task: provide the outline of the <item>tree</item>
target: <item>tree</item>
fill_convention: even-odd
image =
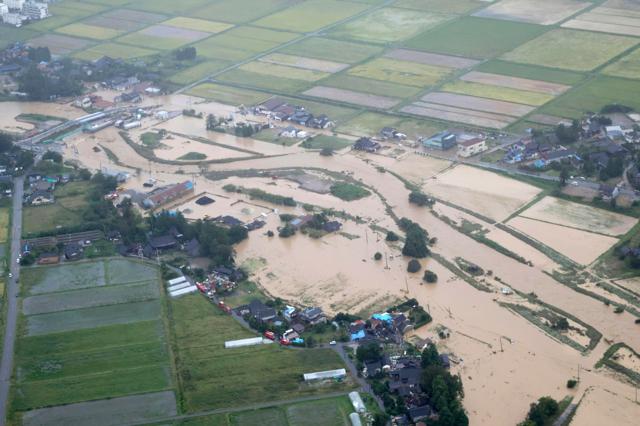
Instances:
[[[416,273],[421,269],[421,265],[420,262],[415,259],[411,259],[408,264],[407,269],[408,272],[411,273]]]
[[[556,136],[560,142],[568,144],[576,142],[580,136],[580,122],[577,120],[573,120],[571,126],[565,126],[564,124],[560,124],[556,127],[555,132]]]
[[[428,283],[435,283],[438,281],[438,277],[437,274],[432,271],[428,270],[425,270],[423,278],[423,282],[424,281]]]
[[[232,226],[229,230],[229,236],[230,242],[232,245],[240,242],[248,238],[248,231],[246,227],[242,226]]]
[[[12,136],[6,133],[0,132],[0,153],[5,153],[11,150],[13,146],[13,141]]]
[[[561,168],[559,177],[560,181],[560,186],[562,187],[566,186],[567,182],[567,180],[569,177],[569,172],[567,167],[566,166],[562,166]]]
[[[334,152],[332,148],[325,147],[320,151],[320,155],[323,156],[333,156]]]
[[[394,242],[399,240],[399,236],[395,233],[393,231],[389,231],[386,236],[386,241],[390,242]]]
[[[422,258],[426,257],[431,253],[427,245],[428,233],[417,224],[405,218],[401,219],[401,220],[401,227],[405,230],[406,234],[405,244],[402,251],[402,255],[418,258]]]
[[[79,170],[78,175],[79,178],[84,181],[87,181],[91,179],[91,172],[88,170],[83,168]]]
[[[30,47],[28,51],[28,57],[31,61],[39,63],[42,62],[51,62],[51,55],[50,51],[48,47]]]
[[[558,402],[552,398],[547,396],[541,398],[535,403],[531,404],[529,412],[527,416],[527,420],[531,421],[537,426],[544,426],[550,417],[558,413],[559,407]]]
[[[62,163],[63,158],[61,154],[57,152],[53,151],[48,151],[43,155],[42,160],[49,160],[55,163],[60,164]]]
[[[382,350],[379,344],[374,342],[363,344],[364,345],[359,345],[356,351],[356,356],[357,360],[361,362],[370,361],[376,361],[380,359],[382,355]]]
[[[421,355],[421,363],[422,369],[433,365],[440,366],[441,364],[439,354],[435,345],[430,343],[423,351]]]
[[[174,55],[177,60],[181,61],[194,60],[197,56],[197,51],[195,47],[187,47],[179,49],[178,49],[174,51]]]
[[[377,261],[381,260],[383,256],[382,253],[378,252],[376,252],[374,256],[374,259]]]
[[[425,194],[420,191],[412,191],[409,195],[409,202],[413,204],[415,204],[419,206],[429,206],[434,204],[433,200],[430,198]]]
[[[294,235],[295,235],[296,231],[294,227],[287,223],[284,227],[279,230],[279,237],[284,238],[288,238]]]

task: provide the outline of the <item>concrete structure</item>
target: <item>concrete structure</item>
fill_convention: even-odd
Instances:
[[[257,337],[253,338],[250,338],[232,341],[225,341],[225,348],[235,348],[242,347],[259,345],[264,344],[270,344],[274,342],[270,339],[266,339],[261,337]]]
[[[480,138],[474,138],[472,139],[458,142],[458,148],[457,155],[463,157],[467,158],[481,153],[488,149],[485,140]]]
[[[346,377],[346,369],[338,369],[336,370],[332,370],[324,371],[320,372],[308,373],[303,374],[304,381],[324,380],[331,379],[342,379]]]
[[[455,135],[447,131],[443,131],[434,135],[427,139],[423,139],[422,143],[425,148],[436,149],[444,151],[449,149],[455,146],[457,138]]]
[[[0,17],[2,17],[7,14],[9,13],[9,9],[7,5],[4,3],[0,3]]]
[[[22,9],[22,13],[30,20],[41,20],[46,18],[49,16],[48,5],[44,3],[30,2],[25,3]]]
[[[17,13],[8,13],[2,16],[4,24],[12,25],[18,27],[22,26],[23,20],[24,22],[24,18],[21,14]]]
[[[25,2],[25,0],[4,0],[4,2],[10,10],[22,10],[24,6]]]
[[[355,411],[358,413],[364,413],[366,410],[365,404],[357,391],[354,391],[349,393],[349,399],[350,399]]]

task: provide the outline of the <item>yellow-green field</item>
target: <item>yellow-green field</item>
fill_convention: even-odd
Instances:
[[[287,8],[281,11],[268,16],[257,21],[256,25],[270,28],[301,32],[307,32],[316,31],[330,24],[340,21],[367,9],[368,5],[360,3],[354,3],[346,1],[328,0],[310,0],[292,7]]]
[[[186,69],[173,75],[170,79],[171,82],[178,84],[188,84],[197,81],[225,68],[227,66],[231,64],[231,62],[223,61],[207,61]]]
[[[578,71],[590,71],[603,64],[620,54],[638,44],[639,40],[635,38],[574,30],[558,29],[550,31],[504,55],[503,59],[519,63],[524,63]]]
[[[636,49],[631,53],[629,55],[625,56],[618,61],[610,65],[604,69],[603,73],[614,76],[636,79],[640,79],[640,49]]]
[[[113,29],[79,23],[75,23],[56,29],[56,32],[68,35],[101,40],[108,40],[118,36],[121,32]]]
[[[253,105],[263,102],[268,99],[271,95],[264,93],[244,89],[240,89],[212,83],[204,83],[193,88],[186,92],[187,94],[233,105]]]
[[[233,27],[233,25],[225,23],[209,21],[201,19],[182,17],[177,17],[161,23],[167,25],[179,28],[182,28],[212,33],[218,33],[224,31]]]
[[[377,80],[388,81],[400,84],[420,87],[424,87],[432,85],[438,82],[443,78],[451,73],[450,69],[446,68],[384,58],[379,58],[362,65],[357,66],[348,71],[348,74],[360,77],[369,78]]]
[[[277,77],[284,77],[292,79],[308,81],[317,81],[326,77],[330,74],[323,72],[292,67],[262,62],[252,62],[241,66],[240,65],[239,69],[260,74],[269,75]]]
[[[8,237],[10,216],[9,209],[7,208],[0,208],[0,244],[6,242]]]
[[[79,59],[91,61],[107,56],[112,58],[131,59],[153,55],[160,52],[153,50],[140,47],[126,45],[115,43],[106,43],[97,45],[76,53],[73,56]]]
[[[461,81],[454,82],[445,84],[442,88],[443,91],[468,95],[498,100],[518,103],[535,106],[539,106],[544,104],[553,99],[552,95],[520,90],[509,88],[471,82]]]

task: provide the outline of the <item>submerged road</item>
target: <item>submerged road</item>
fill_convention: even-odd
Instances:
[[[22,203],[24,184],[24,176],[14,178],[13,206],[10,253],[7,257],[11,277],[7,279],[6,288],[6,295],[4,303],[8,304],[2,351],[2,361],[0,365],[0,426],[4,426],[6,422],[9,395],[11,378],[13,367],[13,360],[18,311],[18,283],[20,267],[16,262],[20,251],[20,247],[22,227]]]

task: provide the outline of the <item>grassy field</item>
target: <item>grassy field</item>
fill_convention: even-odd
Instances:
[[[406,43],[407,47],[433,52],[477,58],[491,58],[510,50],[546,31],[544,27],[536,25],[470,17],[465,17],[419,35]]]
[[[558,29],[549,32],[527,43],[504,55],[503,59],[515,62],[545,66],[576,71],[590,71],[606,62],[637,44],[638,40],[634,38],[574,30]]]
[[[173,50],[190,43],[187,39],[168,37],[163,37],[148,35],[141,32],[135,32],[116,39],[120,43],[131,45],[144,48],[149,48],[157,50]]]
[[[58,187],[54,192],[55,200],[54,204],[39,206],[29,206],[24,208],[23,213],[23,236],[35,235],[42,232],[55,230],[58,227],[63,227],[74,226],[83,221],[80,216],[82,208],[87,205],[86,196],[90,186],[89,182],[71,182],[63,186]]]
[[[114,43],[105,43],[94,46],[82,51],[74,53],[73,57],[83,60],[92,61],[107,56],[114,58],[126,59],[131,59],[149,56],[159,53],[158,51],[145,48]]]
[[[190,12],[190,16],[199,18],[216,20],[238,24],[252,21],[297,3],[297,0],[220,0],[210,4],[205,8],[199,8]]]
[[[411,10],[395,8],[383,8],[375,11],[363,17],[340,26],[330,33],[334,37],[376,43],[386,43],[397,42],[408,38],[448,20],[450,17],[446,15],[428,13]]]
[[[232,105],[253,105],[263,102],[271,96],[265,93],[243,89],[236,88],[212,83],[203,83],[187,91],[187,94],[204,98]]]
[[[468,95],[498,100],[519,103],[529,105],[540,106],[555,98],[551,95],[490,85],[478,83],[462,81],[455,81],[457,82],[448,83],[442,86],[443,91]]]
[[[10,212],[9,208],[2,207],[4,208],[0,208],[0,244],[3,244],[7,242],[8,235],[9,229],[10,216]]]
[[[333,136],[319,135],[305,141],[301,146],[308,149],[322,149],[326,148],[334,150],[340,150],[352,145],[353,143],[352,141]]]
[[[400,7],[421,10],[426,10],[432,12],[462,14],[480,7],[484,5],[476,0],[398,0],[393,4],[397,7]]]
[[[157,270],[144,264],[125,260],[108,260],[51,267],[27,268],[21,281],[23,293],[39,294],[24,299],[16,350],[16,371],[12,405],[14,412],[36,408],[171,389],[173,383],[164,331],[160,316],[159,287]],[[141,278],[147,282],[141,285],[120,284]],[[83,289],[73,290],[77,286],[65,280],[73,276]],[[139,297],[150,301],[130,304]]]
[[[108,40],[118,36],[123,33],[113,29],[79,23],[75,23],[56,29],[56,32],[63,34],[74,36],[99,40]]]
[[[604,76],[598,76],[568,92],[564,95],[551,102],[541,110],[544,113],[563,117],[578,118],[586,111],[599,111],[603,106],[616,103],[629,106],[640,111],[640,88],[636,81],[619,78]]]
[[[170,301],[170,320],[173,330],[172,340],[177,357],[177,368],[182,394],[183,408],[188,412],[217,408],[245,406],[252,403],[291,398],[345,389],[345,384],[314,386],[302,384],[301,376],[303,372],[324,370],[343,367],[336,353],[327,349],[291,350],[274,345],[230,349],[224,349],[224,341],[254,336],[227,315],[223,313],[198,294]]]
[[[344,182],[339,182],[332,185],[331,190],[332,195],[345,201],[353,201],[364,198],[372,194],[369,191],[358,185],[353,184]]]
[[[584,79],[584,75],[575,72],[541,67],[533,65],[527,65],[497,60],[493,60],[481,64],[475,69],[479,71],[498,74],[544,81],[561,84],[572,85],[579,83]]]
[[[350,69],[348,74],[353,76],[391,82],[403,85],[422,87],[433,85],[451,73],[451,69],[446,68],[384,58],[379,58]]]
[[[233,25],[227,23],[217,22],[200,19],[184,17],[177,17],[161,23],[167,25],[179,28],[182,28],[211,33],[218,33],[224,31],[233,27]]]
[[[189,152],[185,154],[177,158],[179,159],[176,160],[187,161],[195,161],[204,160],[208,157],[206,155],[198,152]]]
[[[219,61],[207,61],[186,69],[177,73],[170,77],[170,81],[177,84],[188,84],[202,79],[231,65],[231,62],[217,60]]]
[[[421,87],[409,86],[377,80],[344,74],[341,74],[322,82],[322,85],[357,91],[383,96],[407,98],[415,95],[421,91]]]
[[[234,69],[218,76],[216,79],[221,82],[236,84],[252,88],[261,89],[273,92],[292,94],[302,91],[310,86],[312,83],[307,81],[265,74],[238,69]]]
[[[280,52],[289,54],[326,60],[342,63],[358,63],[382,52],[381,47],[358,43],[329,39],[325,38],[313,37],[283,48]]]
[[[603,73],[608,75],[636,79],[640,79],[640,49],[636,49],[631,53],[625,56],[616,62],[610,65],[603,70]]]
[[[363,112],[337,128],[339,132],[357,136],[370,136],[378,134],[383,127],[396,127],[400,123],[401,119],[398,117],[371,112]]]
[[[270,63],[256,61],[240,66],[238,69],[246,71],[271,76],[279,77],[284,76],[289,79],[299,80],[313,82],[323,79],[330,75],[329,73],[317,71]]]
[[[257,21],[256,25],[270,28],[300,32],[312,32],[366,10],[368,6],[366,4],[343,1],[331,0],[309,0],[268,16]]]
[[[262,130],[258,133],[252,136],[255,139],[262,141],[284,146],[291,146],[296,144],[300,142],[300,140],[296,138],[285,138],[279,136],[281,129],[274,128],[272,129],[266,129]]]

